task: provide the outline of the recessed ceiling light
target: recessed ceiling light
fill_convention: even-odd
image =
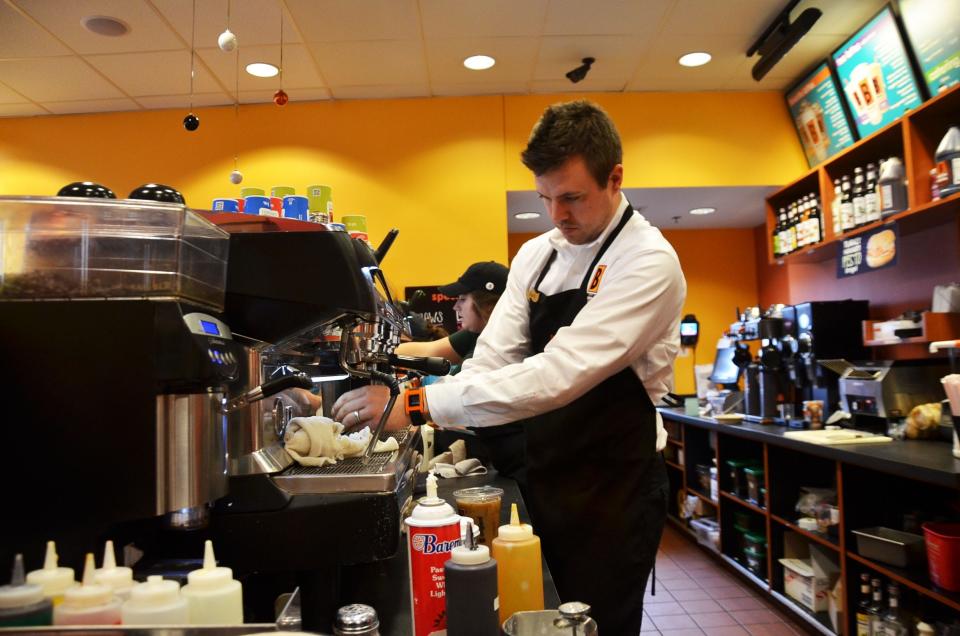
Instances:
[[[708,207],[703,207],[699,208],[690,209],[689,213],[693,215],[706,215],[711,214],[716,212],[716,208]]]
[[[463,63],[466,68],[473,70],[485,70],[494,66],[496,61],[493,57],[485,55],[473,55],[465,59]]]
[[[695,67],[704,65],[711,61],[712,57],[709,53],[703,52],[691,52],[680,57],[678,61],[680,65],[690,67]]]
[[[278,67],[268,63],[255,62],[247,65],[246,70],[248,74],[258,77],[267,78],[276,76],[279,72]]]
[[[536,219],[540,217],[540,213],[534,212],[522,212],[521,213],[517,213],[513,216],[517,219],[522,220]]]
[[[116,37],[124,35],[130,31],[130,27],[124,22],[114,17],[93,15],[95,16],[87,16],[81,19],[81,24],[90,32],[100,35],[112,37]]]

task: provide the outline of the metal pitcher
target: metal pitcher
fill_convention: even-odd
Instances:
[[[571,602],[560,605],[559,610],[528,611],[518,612],[509,617],[502,625],[502,634],[509,636],[597,636],[598,630],[596,622],[588,616],[590,606],[579,602]]]

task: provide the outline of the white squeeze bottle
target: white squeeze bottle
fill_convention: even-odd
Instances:
[[[64,601],[54,608],[54,625],[118,625],[121,621],[121,602],[114,594],[110,587],[93,582],[95,566],[93,554],[87,553],[85,563],[82,585],[68,589],[64,594]]]
[[[77,585],[74,569],[65,567],[58,567],[58,558],[54,541],[48,541],[43,568],[29,572],[26,578],[28,584],[38,585],[42,588],[44,597],[52,600],[54,607],[62,602],[66,590]]]
[[[186,625],[189,621],[188,603],[181,595],[180,586],[176,581],[163,579],[161,575],[150,575],[146,582],[136,586],[131,590],[129,599],[122,606],[121,614],[123,625]]]
[[[188,573],[188,583],[181,591],[188,604],[189,625],[230,625],[243,623],[242,594],[242,584],[232,578],[232,570],[227,567],[217,567],[211,540],[206,540],[205,545],[204,564],[202,568]]]
[[[99,584],[105,585],[111,588],[121,601],[127,600],[134,585],[132,568],[126,567],[120,567],[116,566],[113,541],[107,540],[103,560],[103,567],[94,571],[94,581]]]

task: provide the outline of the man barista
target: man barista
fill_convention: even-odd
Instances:
[[[623,182],[622,150],[618,133],[606,113],[586,100],[549,106],[535,126],[521,160],[535,175],[536,189],[556,228],[524,244],[512,263],[507,286],[477,344],[474,356],[457,376],[427,387],[407,390],[390,417],[391,427],[432,422],[483,427],[523,421],[527,436],[527,503],[562,601],[586,601],[604,634],[635,634],[640,632],[644,591],[654,561],[666,514],[668,484],[660,451],[667,439],[654,405],[672,386],[672,364],[679,348],[678,326],[687,288],[677,256],[660,232],[634,211],[620,190]],[[357,410],[365,423],[372,423],[388,399],[386,387],[370,386],[343,394],[333,408],[335,418],[345,422]]]

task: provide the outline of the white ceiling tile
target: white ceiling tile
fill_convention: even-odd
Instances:
[[[554,36],[542,38],[534,79],[543,80],[565,80],[565,73],[581,65],[583,57],[592,57],[596,60],[588,74],[586,81],[593,79],[600,79],[605,81],[618,80],[623,84],[628,81],[650,47],[653,39],[630,36]],[[590,90],[586,86],[579,90]]]
[[[626,79],[605,79],[589,76],[584,80],[575,84],[566,79],[535,80],[531,84],[531,92],[540,94],[563,93],[608,92],[619,92],[624,90],[626,83]]]
[[[240,95],[240,104],[259,104],[272,103],[275,90],[261,90],[245,91],[241,90]]]
[[[28,103],[29,101],[17,92],[2,84],[0,84],[0,104],[11,104]]]
[[[9,61],[0,59],[0,81],[29,98],[37,102],[122,98],[123,94],[77,57],[57,57]]]
[[[28,103],[20,104],[0,104],[0,117],[21,117],[45,115],[49,114],[49,112],[34,104]]]
[[[321,71],[329,86],[399,85],[404,83],[421,84],[428,81],[423,46],[419,40],[391,40],[387,41],[374,41],[331,43],[311,43],[307,45],[313,52],[320,66]]]
[[[133,96],[186,94],[190,92],[190,74],[191,56],[189,51],[152,52],[86,56],[87,60],[129,95]],[[194,93],[206,93],[221,90],[214,77],[198,62],[193,87]]]
[[[182,48],[183,43],[145,0],[72,0],[68,1],[34,0],[12,0],[19,6],[40,22],[58,38],[80,54],[112,53],[155,50],[168,50]],[[102,36],[86,30],[81,23],[82,18],[93,15],[114,17],[130,26],[130,33],[117,37]]]
[[[547,0],[487,0],[480,2],[473,0],[420,0],[419,4],[424,34],[427,38],[520,36],[535,36],[541,34],[546,14]]]
[[[192,103],[194,108],[225,105],[233,104],[233,97],[222,92],[195,94],[191,98],[189,94],[175,95],[149,96],[137,97],[137,101],[146,109],[156,110],[177,108],[188,109]]]
[[[588,2],[581,0],[551,0],[547,13],[543,33],[547,35],[581,35],[642,34],[656,32],[673,0],[592,0]]]
[[[324,79],[319,73],[309,50],[302,44],[291,44],[283,46],[283,88],[311,88],[324,86]],[[280,77],[264,78],[252,76],[245,71],[246,65],[253,62],[267,62],[280,67],[280,46],[258,46],[240,47],[239,56],[240,90],[266,90],[272,86],[274,91],[280,87]],[[236,84],[237,62],[236,53],[225,53],[218,49],[202,49],[197,52],[205,63],[219,79],[227,90],[232,92]]]
[[[0,58],[8,58],[28,55],[34,57],[64,55],[70,54],[70,50],[44,30],[12,7],[0,1]]]
[[[419,38],[421,33],[416,0],[365,0],[361,3],[354,0],[286,0],[287,5],[306,42],[322,42],[364,40],[390,40]]]
[[[496,95],[501,94],[528,94],[528,82],[505,82],[493,82],[481,84],[471,83],[432,83],[433,94],[438,96]]]
[[[276,44],[280,41],[280,20],[282,0],[230,0],[230,29],[237,37],[240,47],[255,45]],[[197,0],[195,44],[198,49],[217,46],[217,38],[227,27],[227,14],[228,0]],[[157,9],[186,43],[191,43],[193,0],[150,0]],[[283,30],[283,42],[297,43],[302,41],[293,22],[285,15]]]
[[[785,3],[778,0],[677,0],[663,24],[660,34],[681,35],[741,35],[745,43],[743,47],[744,53],[752,42],[781,11]]]
[[[720,90],[725,82],[729,81],[739,69],[743,68],[746,57],[740,49],[740,39],[736,36],[724,36],[676,35],[660,34],[655,39],[626,86],[627,90]],[[691,50],[696,42],[699,49],[713,54],[712,61],[703,66],[693,68],[681,66],[677,61],[681,55]]]
[[[864,24],[889,1],[887,0],[858,0],[850,2],[838,2],[834,0],[804,0],[790,15],[795,19],[806,7],[813,6],[820,9],[823,14],[810,30],[809,35],[834,35],[841,36],[843,40]],[[956,0],[943,0],[947,2]]]
[[[123,98],[121,99],[93,100],[87,100],[60,102],[44,102],[42,105],[51,112],[59,115],[98,112],[127,111],[140,110],[136,103],[129,99]]]
[[[329,90],[325,88],[304,88],[300,89],[292,89],[287,93],[291,102],[314,101],[327,100],[331,99],[331,94]]]
[[[334,99],[382,99],[405,98],[427,97],[431,95],[430,89],[425,81],[417,84],[411,83],[400,85],[340,86],[331,86],[331,92]]]
[[[484,84],[501,84],[505,82],[527,82],[532,78],[538,43],[537,38],[517,37],[508,38],[455,38],[431,39],[426,42],[427,55],[431,84],[443,83]],[[494,57],[497,63],[490,69],[479,71],[467,69],[462,62],[467,56],[484,54]]]

